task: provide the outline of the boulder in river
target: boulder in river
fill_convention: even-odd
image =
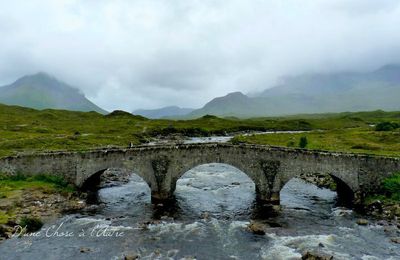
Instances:
[[[91,249],[86,247],[81,247],[80,250],[81,253],[87,253],[91,251]]]
[[[249,231],[255,234],[260,235],[265,235],[265,230],[267,227],[267,225],[260,222],[252,221],[251,221],[249,225],[247,227]]]
[[[308,251],[303,254],[301,259],[306,260],[331,260],[334,258],[332,257],[334,256],[330,255],[320,252],[314,252]]]
[[[369,223],[368,220],[364,219],[358,219],[356,223],[359,225],[367,225]]]
[[[137,254],[133,253],[131,254],[127,254],[124,256],[124,260],[133,260],[138,259],[141,257]]]
[[[395,237],[397,238],[392,238],[391,240],[393,243],[400,244],[400,237]]]

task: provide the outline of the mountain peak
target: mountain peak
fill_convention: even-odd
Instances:
[[[155,119],[168,117],[172,117],[183,116],[188,114],[194,110],[195,109],[189,108],[183,108],[176,106],[166,106],[168,107],[164,107],[157,109],[139,109],[134,111],[133,114],[140,115],[149,118]]]
[[[394,63],[392,64],[388,64],[378,69],[378,71],[396,70],[400,70],[400,64],[396,64]]]
[[[242,97],[246,98],[248,97],[241,92],[239,91],[236,92],[232,92],[227,94],[225,97],[227,97],[231,98],[235,97],[244,98]]]
[[[43,72],[37,72],[39,73],[24,76],[16,81],[14,84],[19,85],[26,85],[24,84],[37,85],[46,86],[50,85],[54,86],[58,86],[63,84],[53,76],[47,73]]]
[[[54,76],[53,76],[48,73],[41,71],[40,71],[35,74],[29,75],[27,76],[35,77],[50,78],[54,78]]]
[[[24,77],[21,78],[24,79],[22,78],[38,79],[47,79],[56,80],[56,78],[48,73],[44,72],[37,72],[37,73],[24,76]]]
[[[48,108],[57,109],[63,109],[81,111],[94,111],[105,114],[106,112],[88,100],[78,89],[58,80],[53,76],[44,72],[40,72],[35,74],[25,76],[17,80],[13,83],[7,86],[1,87],[0,98],[0,102],[9,105],[16,105],[39,109],[44,109]]]

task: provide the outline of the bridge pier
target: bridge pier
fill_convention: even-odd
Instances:
[[[152,190],[151,193],[151,200],[153,204],[165,203],[174,199],[174,193],[176,184],[175,182],[175,185],[171,185],[171,189],[169,190]],[[256,187],[256,200],[263,204],[278,205],[280,205],[280,192],[262,192]]]
[[[152,191],[151,194],[151,202],[154,204],[162,204],[167,203],[170,201],[174,200],[174,194],[162,192],[154,191]]]
[[[280,205],[280,193],[278,192],[274,192],[266,195],[261,194],[257,193],[256,192],[256,197],[257,201],[258,201],[263,204]]]
[[[166,156],[160,156],[151,160],[151,165],[154,175],[155,181],[154,185],[151,185],[151,199],[153,204],[163,203],[172,200],[174,197],[174,193],[176,185],[176,181],[172,180],[171,175],[171,163],[170,159]]]
[[[260,169],[260,174],[258,174],[259,178],[254,180],[256,187],[256,192],[257,200],[264,204],[279,205],[280,203],[280,189],[276,188],[277,184],[277,180],[281,173],[281,162],[277,160],[269,160],[261,159],[258,163],[259,171]]]

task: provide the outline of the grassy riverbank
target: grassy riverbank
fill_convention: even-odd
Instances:
[[[306,136],[307,144],[305,148],[310,149],[324,150],[357,153],[362,153],[389,156],[400,157],[400,131],[376,131],[372,128],[356,128],[352,129],[340,129],[320,131],[313,131],[305,133],[288,133],[268,134],[244,136],[243,135],[235,137],[231,142],[238,143],[262,144],[289,147],[300,147],[300,139]]]
[[[19,175],[11,176],[0,174],[0,237],[8,237],[14,226],[18,224],[22,226],[28,225],[39,225],[42,220],[51,219],[59,216],[64,211],[80,207],[79,199],[74,195],[75,189],[59,177],[43,175],[39,175],[32,177],[28,177]]]
[[[371,203],[375,200],[381,200],[385,202],[386,203],[396,203],[400,204],[400,172],[399,172],[388,178],[387,178],[383,181],[382,190],[380,193],[373,195],[367,198],[367,202]],[[400,210],[399,212],[399,217],[400,215]]]
[[[364,204],[365,210],[368,214],[373,215],[379,218],[394,219],[400,219],[400,172],[388,178],[383,181],[382,189],[379,193],[369,196],[365,199]]]
[[[328,130],[338,138],[332,140],[325,145],[320,145],[315,137],[322,134],[315,132],[310,137],[310,148],[328,149],[327,148],[351,151],[347,148],[358,144],[365,145],[363,149],[352,149],[355,151],[376,153],[381,154],[379,136],[375,136],[375,140],[368,140],[368,136],[373,130],[371,124],[387,121],[400,123],[400,112],[386,112],[380,111],[351,113],[304,115],[285,117],[242,119],[234,118],[220,118],[213,116],[205,116],[201,118],[192,120],[151,120],[121,111],[117,111],[105,116],[94,112],[78,112],[58,110],[37,110],[14,106],[0,105],[0,157],[17,154],[23,152],[31,152],[57,150],[83,150],[107,147],[127,147],[130,143],[135,144],[145,143],[156,137],[163,137],[171,135],[206,136],[247,131],[309,130]],[[274,140],[267,136],[247,137],[241,137],[240,141],[249,142],[255,142],[278,145],[287,145],[292,135],[274,135]],[[389,154],[397,154],[396,149],[399,151],[395,141],[397,132],[393,132],[393,136],[385,132],[384,143]],[[341,134],[351,139],[355,136],[360,136],[366,140],[353,145],[341,144],[334,144]],[[296,143],[297,135],[293,136]]]

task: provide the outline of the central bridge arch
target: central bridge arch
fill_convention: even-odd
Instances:
[[[170,191],[172,195],[176,189],[176,184],[179,179],[186,173],[195,168],[199,166],[210,164],[222,164],[227,165],[233,167],[237,169],[243,173],[254,183],[257,196],[261,196],[262,192],[266,192],[263,188],[263,178],[260,178],[259,172],[257,172],[257,165],[253,165],[252,163],[245,160],[232,160],[228,158],[219,158],[212,156],[208,156],[200,158],[196,160],[189,160],[182,162],[177,163],[173,163],[177,170],[173,172],[176,173],[172,175]]]
[[[176,189],[174,193],[174,198],[180,203],[179,205],[189,210],[193,213],[202,215],[203,213],[220,216],[231,217],[234,215],[240,216],[244,214],[249,214],[249,209],[253,209],[254,204],[256,197],[255,186],[254,181],[249,178],[246,174],[237,168],[228,164],[216,163],[210,164],[202,164],[191,169],[184,174],[178,179]]]

